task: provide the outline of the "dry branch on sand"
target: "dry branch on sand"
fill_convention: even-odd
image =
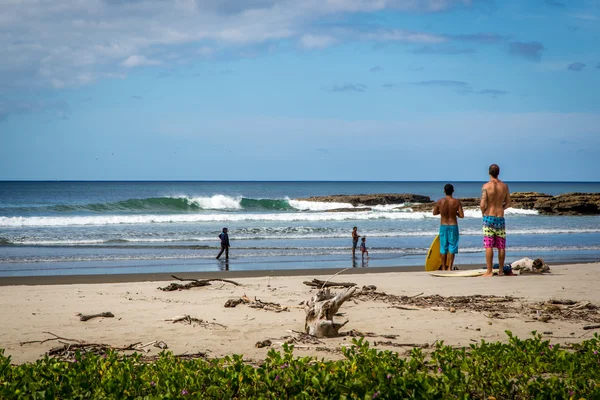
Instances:
[[[325,281],[314,278],[312,281],[304,281],[303,283],[308,286],[315,287],[320,289],[328,287],[343,287],[347,288],[356,286],[356,283],[342,282],[333,282]]]
[[[210,282],[218,281],[232,284],[236,286],[241,286],[240,284],[234,281],[230,280],[217,278],[200,280],[188,278],[180,278],[172,275],[173,278],[182,281],[188,281],[191,283],[184,284],[172,283],[165,287],[160,287],[157,289],[164,291],[187,290],[196,287],[208,286],[212,284]]]
[[[224,325],[216,322],[212,322],[190,316],[189,314],[184,316],[178,316],[164,320],[174,323],[183,323],[196,326],[197,325],[201,326],[205,328],[212,328],[217,327],[225,329],[228,328]]]
[[[214,328],[216,327],[226,329],[228,328],[226,326],[217,322],[212,322],[201,319],[203,318],[198,318],[192,317],[186,314],[186,315],[170,318],[164,320],[171,322],[175,324],[179,322],[189,325],[194,325],[194,326],[198,325],[204,328]]]
[[[256,298],[256,297],[252,300],[244,294],[242,297],[235,299],[228,299],[224,305],[225,308],[234,308],[240,304],[246,304],[252,308],[263,309],[267,311],[272,311],[276,312],[289,311],[288,307],[281,306],[279,303],[269,302],[264,302]]]
[[[65,338],[50,332],[42,332],[54,337],[38,340],[21,342],[20,346],[37,343],[42,344],[51,341],[57,341],[63,345],[56,347],[49,350],[46,354],[60,359],[70,361],[74,360],[77,352],[83,355],[87,354],[104,355],[109,351],[116,351],[121,352],[130,351],[139,352],[150,351],[145,348],[152,346],[167,350],[168,346],[162,341],[154,341],[144,344],[140,342],[133,343],[122,347],[96,343],[89,343],[82,340]],[[143,357],[144,360],[151,360],[153,357]]]

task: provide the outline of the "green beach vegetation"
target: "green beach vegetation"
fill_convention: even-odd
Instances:
[[[521,340],[507,331],[508,343],[489,343],[484,341],[461,348],[455,348],[439,343],[427,352],[415,347],[405,359],[395,352],[375,350],[364,338],[353,339],[352,344],[342,349],[344,359],[331,361],[308,357],[294,357],[292,345],[283,345],[283,351],[270,350],[265,360],[257,366],[246,363],[240,354],[218,359],[181,359],[168,352],[162,352],[157,359],[149,362],[139,354],[125,355],[110,351],[102,355],[77,353],[74,359],[67,361],[46,357],[33,363],[13,365],[0,349],[0,399],[169,399],[178,398],[228,399],[282,399],[286,398],[385,399],[413,398],[466,399],[600,399],[600,338],[597,333],[590,339],[567,346],[553,345],[534,331],[529,339]]]

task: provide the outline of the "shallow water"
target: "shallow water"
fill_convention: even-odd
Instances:
[[[347,204],[332,204],[297,201],[296,198],[334,194],[380,193],[410,193],[426,195],[435,200],[441,197],[445,182],[0,182],[0,276],[18,276],[196,271],[363,267],[362,261],[353,262],[350,256],[350,233],[353,226],[359,226],[359,234],[367,236],[367,244],[371,257],[363,266],[372,267],[422,265],[430,242],[437,233],[439,219],[429,213],[398,211],[392,206],[381,206],[365,212],[326,212],[330,208],[351,207]],[[532,211],[510,209],[507,213],[507,261],[525,257],[542,257],[548,262],[595,261],[600,259],[600,216],[542,216]],[[483,256],[480,212],[469,209],[460,224],[461,238],[457,264],[483,264]],[[509,184],[511,191],[537,191],[554,195],[569,192],[600,192],[600,183],[543,183],[519,182]],[[229,228],[232,247],[230,263],[214,260],[219,247],[218,234],[225,225]],[[455,197],[475,197],[479,195],[482,182],[457,182]]]

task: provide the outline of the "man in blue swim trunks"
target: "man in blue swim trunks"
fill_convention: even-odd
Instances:
[[[464,212],[461,202],[453,196],[454,189],[452,184],[449,183],[444,186],[445,197],[437,201],[434,207],[433,215],[440,215],[440,228],[439,232],[440,240],[440,250],[442,261],[441,270],[453,270],[453,265],[455,256],[458,252],[459,232],[457,218],[464,218]]]

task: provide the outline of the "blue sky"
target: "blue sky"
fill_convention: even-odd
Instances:
[[[600,181],[600,0],[175,0],[24,0],[0,2],[0,180],[486,180],[489,163],[499,163],[505,180]]]

